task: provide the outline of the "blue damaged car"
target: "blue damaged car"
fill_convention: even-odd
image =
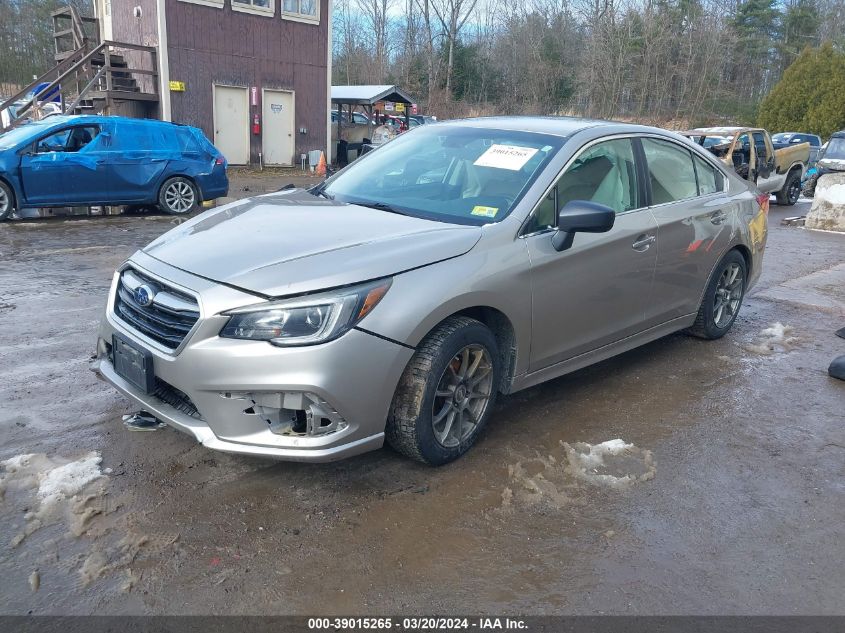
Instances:
[[[228,192],[227,162],[220,152],[208,141],[199,129],[167,122],[108,116],[65,116],[57,115],[10,130],[0,136],[0,220],[8,218],[15,210],[25,208],[108,205],[157,205],[165,212],[177,215],[187,214],[199,207],[202,201],[225,196]]]

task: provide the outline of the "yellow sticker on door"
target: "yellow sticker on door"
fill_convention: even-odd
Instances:
[[[478,205],[472,209],[471,214],[477,216],[481,216],[491,218],[495,217],[499,209],[495,207],[484,206]]]

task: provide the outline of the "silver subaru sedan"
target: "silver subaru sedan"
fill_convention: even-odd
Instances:
[[[418,127],[365,156],[311,190],[294,189],[243,200],[206,212],[168,232],[128,259],[114,275],[92,369],[147,412],[213,449],[299,461],[329,461],[380,448],[385,440],[404,455],[435,465],[452,461],[473,445],[492,415],[496,398],[571,372],[679,330],[710,340],[729,332],[746,293],[760,275],[767,233],[768,197],[752,189],[700,147],[675,134],[656,128],[580,119],[519,117],[463,120]]]

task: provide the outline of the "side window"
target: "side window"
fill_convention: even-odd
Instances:
[[[548,195],[543,199],[528,223],[525,233],[530,233],[556,226],[557,211],[569,202],[577,200],[592,201],[609,207],[620,213],[639,208],[637,178],[631,139],[615,139],[598,143],[583,151],[561,176]]]
[[[649,138],[643,138],[642,143],[650,179],[653,205],[668,203],[698,196],[698,191],[695,172],[690,151],[672,142]]]
[[[65,152],[68,153],[78,152],[88,145],[98,135],[99,131],[96,126],[78,126],[57,132],[39,141],[36,149],[37,153]]]
[[[724,178],[721,172],[720,172],[706,161],[698,156],[693,155],[698,184],[698,191],[699,195],[706,195],[723,191],[724,189]]]
[[[36,151],[39,153],[64,152],[70,130],[66,129],[41,139],[37,144]]]

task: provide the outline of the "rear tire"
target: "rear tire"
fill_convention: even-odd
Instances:
[[[11,217],[15,210],[15,198],[14,193],[10,186],[0,180],[0,222]]]
[[[739,312],[747,284],[747,267],[744,257],[736,250],[731,250],[717,265],[705,291],[695,323],[687,331],[694,336],[709,340],[721,338],[730,330]]]
[[[165,181],[160,190],[158,198],[159,206],[163,212],[173,215],[185,215],[191,213],[199,207],[199,194],[197,189],[193,182],[186,178],[182,177],[173,177]]]
[[[799,170],[794,170],[789,173],[782,189],[776,193],[776,198],[777,204],[785,206],[792,206],[796,204],[801,194],[801,176]]]
[[[393,448],[404,455],[431,465],[443,465],[458,458],[472,446],[488,420],[494,406],[501,374],[501,367],[496,340],[491,331],[479,321],[461,316],[453,316],[444,321],[423,340],[405,370],[393,398],[386,428],[386,438]]]

